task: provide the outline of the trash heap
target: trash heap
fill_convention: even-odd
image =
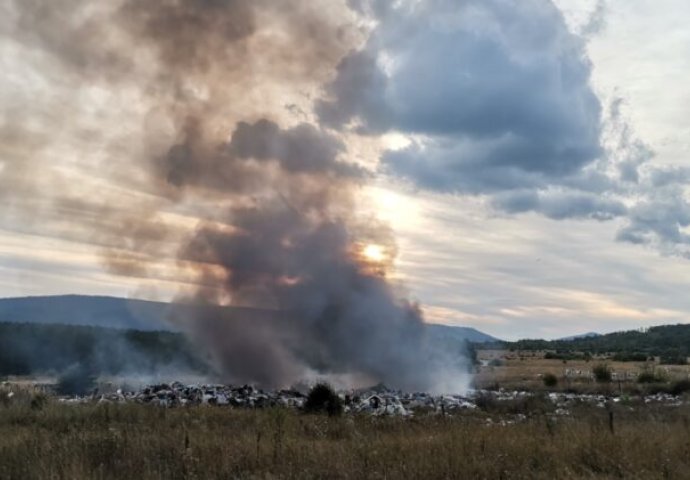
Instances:
[[[261,408],[280,407],[301,408],[304,403],[306,396],[295,390],[264,391],[249,385],[238,387],[226,385],[185,385],[178,382],[170,384],[160,384],[148,386],[136,392],[128,392],[118,389],[115,393],[107,394],[100,394],[96,392],[88,397],[81,397],[65,400],[75,402],[96,400],[101,403],[113,402],[118,403],[130,402],[155,405],[165,407],[180,407],[196,405],[226,406],[241,408]]]
[[[119,389],[112,393],[102,393],[95,391],[90,395],[78,397],[63,397],[59,400],[64,403],[134,403],[154,405],[164,407],[180,407],[198,405],[243,408],[260,408],[283,407],[301,409],[306,401],[306,394],[295,389],[279,390],[262,390],[250,385],[239,386],[217,385],[187,385],[177,382],[169,384],[160,384],[147,386],[138,391],[126,391]],[[467,397],[456,395],[433,396],[427,393],[407,393],[389,390],[384,387],[378,387],[372,390],[345,391],[338,393],[344,405],[344,412],[366,414],[375,416],[380,415],[408,416],[417,411],[451,413],[461,410],[477,408],[475,404]]]
[[[258,409],[276,407],[302,409],[307,397],[305,392],[294,389],[265,391],[250,385],[239,386],[217,385],[189,385],[175,383],[151,385],[136,391],[117,390],[113,393],[101,393],[97,392],[83,397],[61,397],[60,401],[66,403],[138,403],[171,408],[200,405],[236,408]],[[378,416],[410,416],[414,414],[453,414],[485,407],[487,400],[496,403],[521,401],[539,395],[531,392],[499,390],[495,391],[475,390],[465,395],[435,395],[420,392],[412,393],[390,390],[380,385],[371,389],[338,392],[343,404],[345,413]],[[601,408],[610,408],[617,404],[653,404],[672,407],[684,404],[683,397],[662,393],[638,397],[552,392],[544,396],[544,400],[552,406],[551,411],[556,416],[569,416],[575,406],[584,404]]]

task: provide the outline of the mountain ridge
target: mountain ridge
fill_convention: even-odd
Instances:
[[[0,298],[0,322],[50,324],[89,326],[146,331],[181,331],[169,319],[174,313],[170,303],[108,296],[95,296],[71,294],[69,295],[16,297]],[[475,343],[497,342],[501,340],[471,327],[436,324],[427,324],[434,337],[446,337],[452,340],[465,340]],[[214,307],[234,315],[248,314],[259,318],[271,311],[247,307]],[[175,313],[180,314],[179,309],[192,309],[194,306],[176,305]]]

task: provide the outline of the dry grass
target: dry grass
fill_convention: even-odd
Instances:
[[[543,358],[544,352],[512,352],[505,350],[486,350],[477,352],[480,360],[499,362],[498,366],[481,366],[474,380],[477,388],[491,388],[497,386],[504,388],[534,391],[547,390],[571,390],[585,393],[590,392],[613,393],[621,392],[634,393],[644,390],[637,383],[634,377],[645,371],[654,371],[671,382],[690,378],[690,365],[661,365],[657,362],[616,362],[607,360],[603,357],[590,360],[569,360],[565,362],[561,360]],[[631,374],[631,378],[627,380],[615,381],[607,385],[598,384],[593,380],[584,377],[592,370],[594,366],[602,363],[606,365],[622,379]],[[555,375],[559,379],[558,387],[545,389],[541,377],[547,373]],[[581,372],[583,376],[566,376],[567,371]]]
[[[67,406],[50,403],[40,409],[32,409],[26,402],[18,402],[0,408],[0,478],[4,480],[59,479],[148,479],[381,478],[483,478],[487,479],[622,478],[690,478],[690,410],[652,410],[630,414],[618,411],[614,434],[609,429],[607,412],[600,410],[581,411],[575,419],[555,420],[537,413],[521,424],[487,424],[486,413],[479,412],[457,417],[418,417],[413,419],[309,416],[286,410],[246,411],[198,407],[172,410],[134,405]]]

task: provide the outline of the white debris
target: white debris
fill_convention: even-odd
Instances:
[[[339,392],[346,413],[363,415],[407,417],[416,414],[450,415],[477,409],[479,401],[485,402],[488,398],[493,405],[505,402],[520,402],[539,394],[550,406],[550,415],[559,417],[571,415],[572,408],[579,404],[589,405],[603,409],[618,405],[628,404],[635,399],[644,404],[652,403],[672,407],[682,405],[685,400],[681,397],[663,393],[638,397],[552,392],[544,395],[531,392],[499,390],[495,391],[475,390],[463,395],[433,395],[422,392],[413,393],[389,390],[381,385],[368,390]],[[221,385],[185,385],[175,381],[171,384],[152,385],[135,392],[129,392],[119,389],[115,393],[73,398],[60,398],[63,403],[121,403],[128,402],[154,405],[171,408],[204,405],[231,408],[264,408],[277,407],[302,409],[307,395],[295,390],[283,390],[265,391],[250,385],[241,386]],[[513,416],[511,421],[523,421],[519,414]]]

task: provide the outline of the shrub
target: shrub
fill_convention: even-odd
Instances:
[[[11,403],[11,396],[9,391],[0,390],[0,406],[5,407],[9,407]]]
[[[628,352],[619,352],[613,355],[612,360],[616,361],[625,362],[646,362],[648,358],[646,354],[642,353],[632,352],[634,353]]]
[[[36,393],[31,397],[30,404],[30,408],[33,410],[42,410],[48,402],[48,396],[42,393]]]
[[[612,379],[612,373],[609,367],[605,364],[600,364],[593,367],[592,372],[594,376],[596,381],[600,383],[609,383]]]
[[[648,371],[646,371],[639,374],[637,380],[638,383],[656,383],[660,381],[658,377],[652,372]]]
[[[690,391],[690,380],[681,380],[673,383],[667,392],[673,395],[680,395],[686,392]]]
[[[304,411],[308,413],[326,413],[330,416],[336,416],[341,414],[343,410],[343,406],[342,401],[335,391],[333,390],[331,386],[325,383],[320,383],[311,388],[304,405]]]
[[[545,386],[550,388],[555,387],[558,383],[558,379],[555,374],[550,373],[548,373],[544,375],[542,379]]]

